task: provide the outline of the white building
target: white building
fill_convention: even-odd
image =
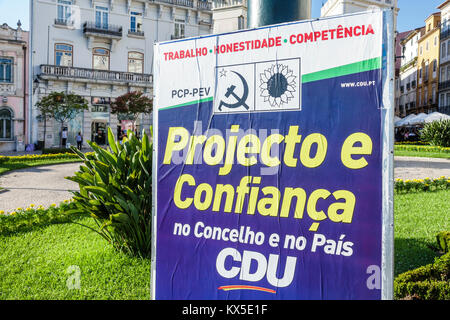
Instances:
[[[71,92],[84,96],[90,104],[90,109],[66,124],[69,132],[68,143],[75,144],[75,135],[81,131],[85,140],[92,140],[104,145],[107,126],[111,127],[114,133],[126,129],[130,125],[125,121],[118,121],[117,116],[110,114],[109,105],[116,97],[131,91],[142,91],[151,98],[153,83],[152,71],[153,65],[153,46],[155,42],[186,37],[203,35],[212,33],[212,21],[211,2],[203,0],[33,0],[31,6],[31,29],[32,55],[31,59],[33,92],[31,106],[44,96],[55,91]],[[31,129],[31,142],[44,141],[43,132],[44,122],[37,120],[40,113],[33,107],[30,117],[33,121]],[[50,120],[47,124],[46,147],[57,146],[60,140],[60,125]],[[138,119],[138,131],[149,128],[151,121],[149,114]]]
[[[440,45],[440,68],[439,91],[439,104],[438,111],[446,114],[450,115],[450,0],[444,2],[437,8],[441,10],[441,22]]]
[[[321,17],[325,17],[365,11],[373,7],[377,7],[383,9],[394,8],[394,26],[396,26],[396,20],[398,13],[399,9],[397,3],[398,0],[329,0],[321,7]]]
[[[405,39],[400,44],[402,48],[401,63],[399,75],[399,85],[398,89],[399,99],[398,107],[395,111],[397,116],[403,117],[411,113],[415,113],[416,103],[417,73],[418,42],[422,34],[422,28],[417,28],[409,33]]]
[[[248,7],[247,0],[215,0],[213,3],[213,18],[214,24],[213,29],[213,33],[223,33],[230,32],[247,28],[247,15]]]

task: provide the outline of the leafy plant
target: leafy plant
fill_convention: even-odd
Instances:
[[[66,178],[79,184],[80,192],[74,192],[75,211],[87,213],[94,218],[98,228],[93,230],[103,237],[117,249],[130,254],[149,258],[151,250],[152,181],[152,144],[144,130],[139,140],[132,131],[128,131],[127,137],[122,144],[114,139],[112,131],[108,128],[109,151],[101,148],[94,142],[88,141],[94,153],[86,155],[72,147],[73,151],[77,153],[84,163],[74,177]]]
[[[421,130],[420,134],[421,140],[428,142],[432,145],[444,147],[450,147],[450,120],[442,120],[440,121],[436,121],[429,123],[425,124],[424,128]]]

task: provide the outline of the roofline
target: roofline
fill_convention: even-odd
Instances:
[[[408,41],[414,36],[419,33],[420,33],[423,28],[426,28],[424,27],[421,27],[417,28],[413,30],[401,41],[400,40],[400,44],[406,43]]]
[[[444,5],[450,4],[450,0],[447,0],[441,4],[436,8],[441,9],[444,7],[446,6]]]

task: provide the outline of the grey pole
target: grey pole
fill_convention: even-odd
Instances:
[[[248,0],[248,28],[254,28],[274,24],[292,21],[311,19],[311,0]]]

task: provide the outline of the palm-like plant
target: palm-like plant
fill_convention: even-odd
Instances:
[[[93,217],[97,225],[98,229],[88,227],[103,237],[117,249],[133,255],[149,258],[151,250],[152,185],[152,144],[144,130],[141,139],[137,138],[132,131],[129,131],[122,144],[114,139],[112,131],[108,128],[109,151],[101,148],[95,143],[88,141],[94,153],[86,155],[76,149],[72,148],[84,162],[75,176],[66,178],[79,184],[80,191],[73,192],[76,207],[73,211],[89,214]]]

